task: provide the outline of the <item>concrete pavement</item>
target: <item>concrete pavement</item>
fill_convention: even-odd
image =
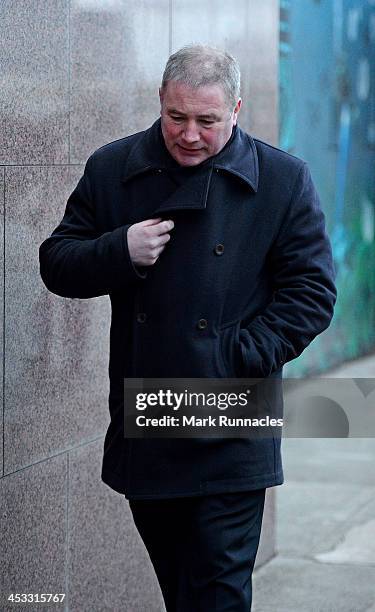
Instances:
[[[254,577],[254,597],[253,612],[375,612],[375,439],[357,438],[290,439],[283,439],[283,455],[285,484],[277,488],[277,555],[268,563],[256,570]],[[375,355],[350,363],[326,374],[330,377],[362,377],[375,378]]]

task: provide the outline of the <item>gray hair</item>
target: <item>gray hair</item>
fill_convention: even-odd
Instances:
[[[224,90],[225,96],[229,105],[234,107],[236,104],[240,95],[240,70],[237,60],[227,52],[210,46],[194,44],[185,46],[170,56],[168,60],[163,74],[161,87],[162,91],[170,80],[178,81],[195,88],[206,85],[218,84],[222,86]]]

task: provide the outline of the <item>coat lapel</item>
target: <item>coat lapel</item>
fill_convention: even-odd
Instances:
[[[213,170],[217,169],[235,176],[245,182],[253,191],[257,191],[259,174],[257,152],[253,139],[245,133],[238,127],[236,127],[232,139],[222,151],[197,167],[196,171],[185,181],[155,210],[156,214],[180,210],[204,210],[207,204],[208,194]],[[166,148],[162,139],[160,124],[160,118],[149,129],[144,132],[142,137],[131,150],[125,165],[122,181],[126,182],[134,177],[147,172],[157,170],[161,172],[167,171],[179,166],[171,157]]]
[[[155,213],[161,213],[179,210],[197,210],[206,208],[209,188],[213,167],[212,164],[203,166],[199,169],[181,185],[175,190],[173,194],[156,209]]]

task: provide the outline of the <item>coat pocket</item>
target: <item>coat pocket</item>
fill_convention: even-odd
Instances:
[[[223,326],[220,330],[219,355],[223,370],[223,376],[227,378],[240,378],[246,376],[239,336],[241,325],[241,321],[236,321]]]

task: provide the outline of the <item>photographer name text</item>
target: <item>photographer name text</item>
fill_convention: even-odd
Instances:
[[[145,415],[140,415],[136,417],[136,425],[139,427],[223,427],[283,427],[283,419],[279,418],[275,419],[268,416],[261,418],[251,418],[243,417],[231,418],[224,415],[220,415],[216,417],[209,416],[205,417],[187,416],[180,417],[165,415],[159,418],[146,417]]]

